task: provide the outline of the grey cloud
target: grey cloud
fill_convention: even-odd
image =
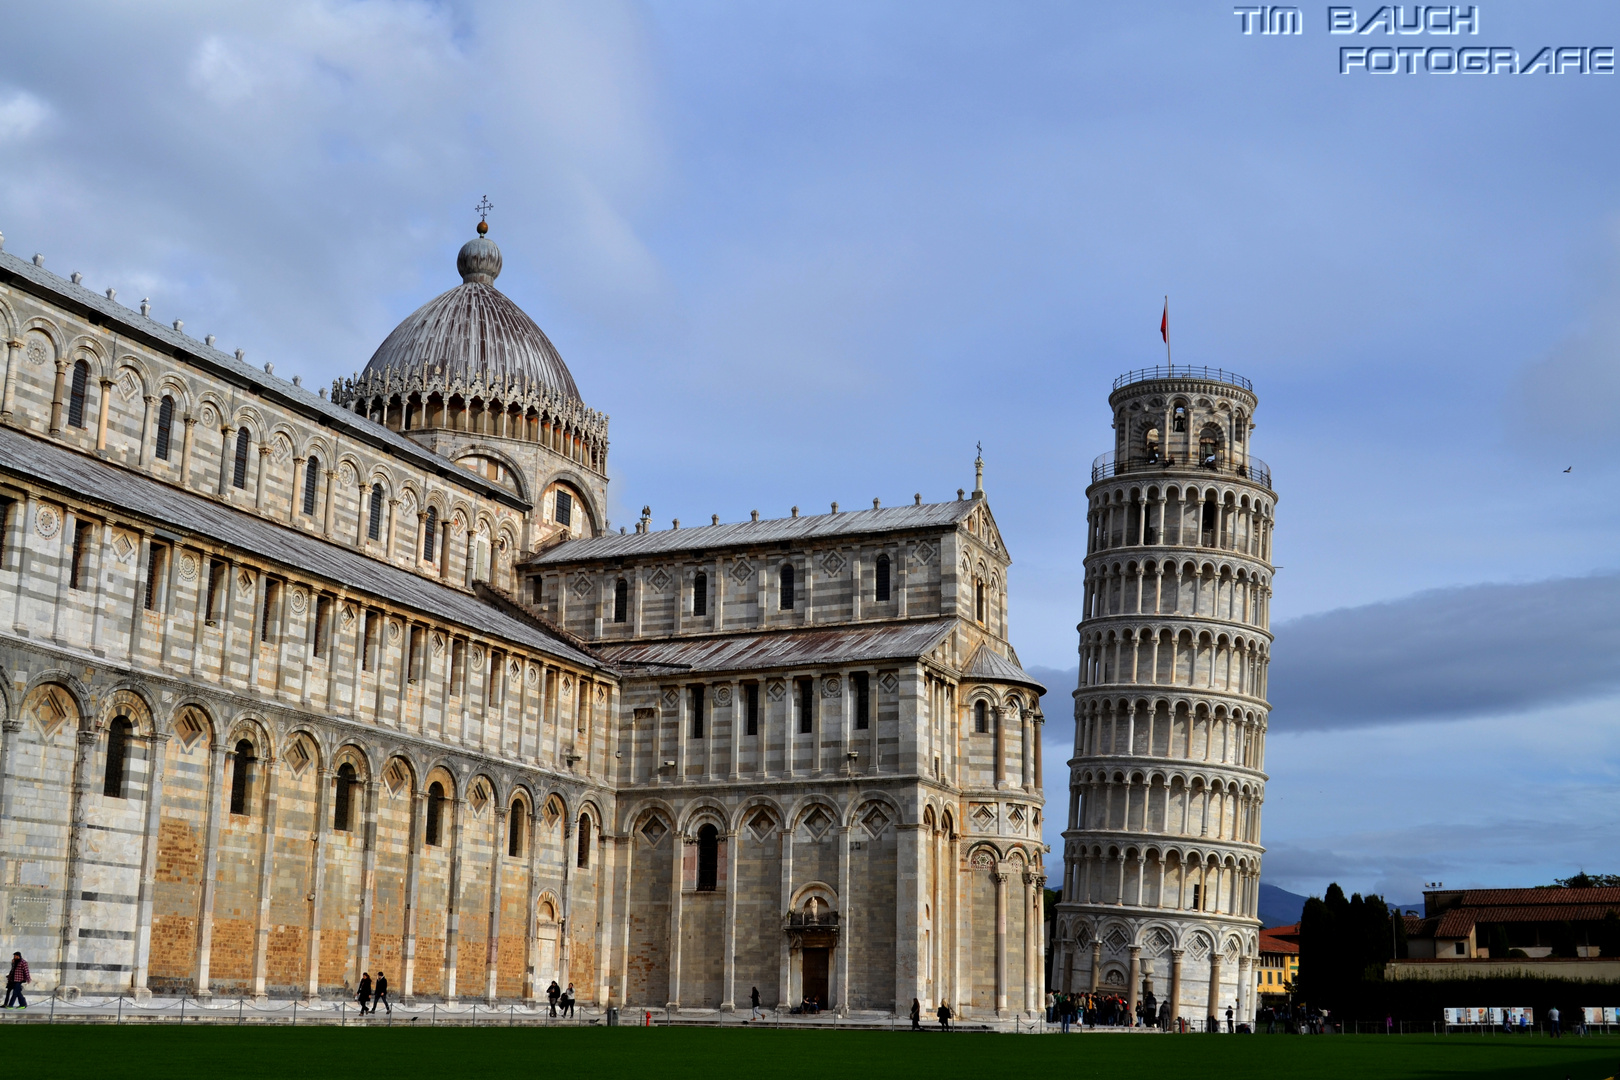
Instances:
[[[1274,731],[1341,728],[1501,714],[1589,699],[1620,685],[1620,573],[1517,584],[1488,584],[1428,591],[1390,602],[1340,609],[1292,620],[1278,627],[1269,681]]]

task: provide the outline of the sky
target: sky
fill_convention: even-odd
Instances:
[[[484,194],[505,265],[499,284],[556,342],[590,405],[611,415],[611,517],[626,525],[650,504],[655,524],[883,501],[954,499],[982,441],[988,497],[1010,551],[1013,641],[1024,664],[1046,679],[1048,822],[1063,823],[1090,460],[1113,445],[1106,399],[1114,375],[1164,359],[1158,319],[1168,294],[1175,361],[1239,370],[1257,387],[1255,453],[1270,462],[1278,498],[1264,878],[1274,885],[1317,894],[1331,881],[1412,901],[1425,884],[1522,887],[1585,870],[1620,873],[1613,836],[1620,819],[1620,461],[1606,418],[1620,394],[1620,78],[1576,52],[1563,73],[1428,74],[1451,53],[1400,54],[1417,72],[1342,71],[1341,48],[1514,48],[1527,68],[1541,47],[1620,47],[1620,6],[1481,2],[1476,35],[1328,34],[1328,5],[1301,6],[1301,34],[1247,34],[1231,3],[397,3],[294,0],[273,5],[12,3],[0,75],[0,227],[7,248],[127,301],[313,384],[356,372],[401,318],[448,286]]]

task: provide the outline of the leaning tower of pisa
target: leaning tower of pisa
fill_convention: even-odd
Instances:
[[[1134,1006],[1147,998],[1198,1027],[1232,1007],[1237,1022],[1254,1019],[1264,762],[1274,492],[1267,466],[1249,452],[1256,398],[1249,380],[1224,370],[1176,366],[1134,370],[1115,380],[1111,396],[1115,448],[1094,461],[1089,489],[1084,612],[1079,627],[1080,678],[1074,695],[1076,725],[1053,980],[1060,989],[1118,994]]]

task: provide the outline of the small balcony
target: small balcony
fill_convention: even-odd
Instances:
[[[1224,369],[1201,366],[1171,364],[1131,370],[1114,379],[1113,390],[1136,383],[1150,380],[1180,378],[1215,382],[1240,388],[1253,394],[1252,382],[1247,378]]]
[[[835,929],[839,924],[839,914],[834,911],[823,911],[815,913],[809,913],[801,911],[791,911],[784,916],[784,929]]]
[[[1139,455],[1120,461],[1112,451],[1097,456],[1092,465],[1091,478],[1093,482],[1106,478],[1127,475],[1182,475],[1206,473],[1236,477],[1254,482],[1267,489],[1271,490],[1271,477],[1269,467],[1265,462],[1252,456],[1237,462],[1220,455],[1211,456],[1203,460],[1191,460],[1169,456]]]

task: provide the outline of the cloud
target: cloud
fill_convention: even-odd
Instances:
[[[1486,584],[1421,592],[1395,601],[1335,610],[1293,620],[1278,626],[1269,680],[1275,731],[1338,728],[1504,714],[1590,699],[1620,686],[1620,617],[1620,573],[1517,584]]]
[[[18,142],[32,135],[48,118],[50,110],[44,102],[26,91],[15,91],[0,97],[0,145]]]

